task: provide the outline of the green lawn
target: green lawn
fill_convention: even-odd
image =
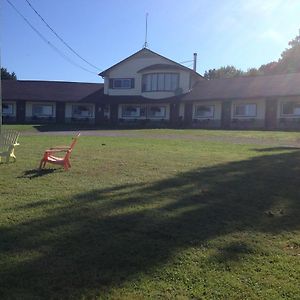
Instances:
[[[67,172],[51,168],[41,173],[36,170],[44,149],[50,146],[70,143],[70,136],[21,136],[20,145],[16,151],[18,162],[9,164],[0,164],[0,299],[9,299],[214,299],[300,299],[300,150],[288,147],[181,139],[185,135],[204,135],[213,136],[221,131],[194,130],[184,131],[156,130],[156,135],[176,134],[179,138],[159,139],[151,137],[152,131],[144,131],[145,138],[123,137],[80,137],[72,155],[72,168]],[[270,134],[291,140],[297,140],[298,133],[251,132],[252,137],[259,140]],[[225,135],[242,134],[222,131]]]

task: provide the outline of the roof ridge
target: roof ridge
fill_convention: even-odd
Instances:
[[[16,80],[3,79],[2,81],[9,82],[17,82],[24,83],[28,82],[33,83],[63,83],[80,84],[89,84],[102,85],[105,83],[101,83],[85,82],[68,81],[50,80],[18,80],[20,79]]]

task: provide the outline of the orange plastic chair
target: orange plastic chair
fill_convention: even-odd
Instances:
[[[65,170],[67,170],[71,167],[70,160],[70,156],[79,136],[81,136],[79,132],[73,139],[73,141],[70,146],[59,146],[51,148],[45,151],[42,159],[40,163],[39,169],[41,169],[45,167],[47,162],[48,163],[49,163],[63,166]],[[58,153],[65,153],[64,157],[58,157],[54,155]]]

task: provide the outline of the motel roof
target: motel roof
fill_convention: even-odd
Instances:
[[[300,95],[300,73],[292,73],[290,74],[246,77],[241,77],[226,79],[206,80],[199,81],[189,93],[185,94],[181,99],[187,101],[204,100],[217,100],[236,99],[259,98],[289,96],[296,96]]]
[[[18,101],[16,100],[31,101],[44,101],[73,102],[77,102],[84,101],[85,98],[97,91],[103,91],[103,84],[99,83],[90,83],[72,82],[50,81],[38,81],[16,80],[2,80],[2,87],[3,99],[7,101],[11,100]]]
[[[24,101],[48,101],[69,102],[112,103],[172,103],[180,101],[199,101],[220,100],[261,98],[266,98],[290,96],[300,96],[300,73],[267,76],[245,77],[240,77],[227,79],[207,80],[199,80],[193,88],[188,93],[167,98],[161,99],[150,99],[140,95],[132,96],[112,96],[104,94],[104,87],[102,83],[89,83],[71,82],[49,81],[5,80],[2,81],[3,100],[8,101],[15,101],[19,100]]]

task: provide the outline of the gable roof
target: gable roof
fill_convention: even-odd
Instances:
[[[203,76],[193,70],[174,61],[155,52],[147,48],[144,48],[136,52],[130,56],[119,62],[109,68],[98,74],[98,75],[103,77],[107,75],[111,70],[123,63],[135,57],[137,57],[144,54],[151,54],[157,56],[166,60],[173,64],[174,64],[183,69],[199,77],[203,78]]]
[[[160,70],[160,69],[167,70],[173,70],[184,69],[185,71],[185,67],[180,65],[161,64],[155,64],[143,68],[138,71],[138,73],[145,72],[143,71]]]
[[[199,100],[214,100],[237,99],[269,97],[292,96],[300,96],[300,73],[293,73],[291,74],[273,75],[249,77],[241,77],[226,79],[207,80],[199,81],[189,93],[185,94],[182,98],[182,100],[190,101]]]
[[[91,83],[71,82],[49,81],[5,80],[2,81],[3,100],[13,100],[36,101],[46,101],[77,102],[83,100],[88,96],[98,91],[103,93],[103,84],[99,83]]]

